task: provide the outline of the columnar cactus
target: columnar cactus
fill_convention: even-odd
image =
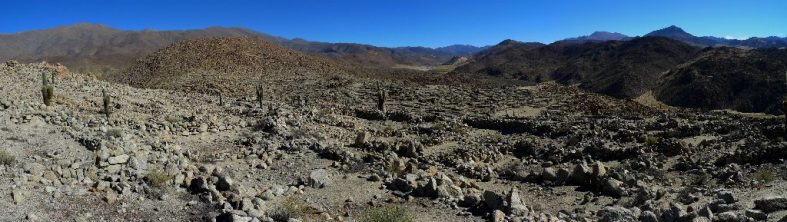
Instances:
[[[53,86],[47,82],[47,81],[46,77],[44,73],[41,74],[42,80],[42,91],[41,89],[44,104],[47,106],[51,106],[52,102],[53,94]]]
[[[263,107],[263,89],[261,84],[258,84],[256,87],[256,94],[260,109],[261,108]]]
[[[102,90],[103,104],[103,112],[108,120],[110,117],[111,109],[110,111],[111,105],[111,96],[107,95],[106,90]]]
[[[386,97],[386,92],[382,87],[379,81],[377,84],[377,107],[380,112],[385,113],[386,113],[385,103]]]

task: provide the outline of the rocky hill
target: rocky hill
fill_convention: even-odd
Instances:
[[[469,73],[478,73],[533,82],[534,83],[553,80],[566,84],[581,84],[582,88],[618,97],[636,97],[655,85],[661,74],[691,58],[698,49],[678,41],[661,37],[646,37],[625,41],[591,42],[578,43],[558,42],[543,46],[535,44],[525,44],[506,41],[484,52],[478,54],[476,60],[455,70],[454,74]]]
[[[785,94],[784,74],[787,70],[784,64],[786,50],[777,48],[748,49],[727,47],[699,48],[683,42],[693,38],[676,28],[660,30],[658,35],[668,35],[672,37],[640,37],[625,41],[581,42],[563,41],[544,46],[528,45],[513,41],[506,41],[485,51],[478,53],[473,61],[454,70],[453,75],[479,74],[507,79],[514,79],[534,83],[551,80],[566,84],[578,84],[583,89],[620,98],[635,98],[651,90],[656,91],[656,99],[674,106],[708,109],[731,109],[748,112],[782,113],[781,99]],[[672,39],[685,39],[680,41]]]
[[[61,63],[76,71],[99,70],[106,68],[118,69],[126,67],[138,58],[180,40],[208,37],[233,37],[256,36],[274,38],[250,30],[238,28],[224,28],[216,27],[199,30],[175,31],[124,31],[98,24],[79,23],[74,25],[7,35],[0,35],[0,60],[4,61],[14,59],[24,62],[45,61],[52,63]]]
[[[685,64],[679,66],[667,73],[655,91],[658,99],[670,105],[708,109],[732,109],[745,112],[781,113],[783,109],[782,104],[783,97],[787,92],[787,86],[785,80],[787,73],[787,50],[781,49],[756,49],[750,50],[734,48],[719,48],[717,49],[706,49],[695,59]]]
[[[292,78],[298,76],[305,76],[316,77],[342,74],[348,72],[347,68],[329,59],[316,56],[307,55],[294,50],[281,47],[269,42],[264,39],[252,37],[253,38],[208,38],[180,41],[166,47],[150,55],[140,59],[133,65],[119,74],[108,77],[110,81],[128,84],[136,87],[193,90],[204,92],[210,92],[218,90],[228,93],[236,93],[243,92],[256,85],[261,79],[286,78]]]
[[[440,65],[455,56],[468,56],[484,48],[466,45],[455,45],[438,48],[414,47],[404,47],[390,48],[351,43],[329,43],[308,41],[300,39],[286,39],[242,28],[213,27],[202,29],[175,31],[158,31],[152,30],[132,31],[120,30],[100,24],[79,23],[73,25],[33,31],[0,35],[0,61],[14,59],[23,62],[31,62],[46,61],[52,63],[61,63],[76,71],[106,72],[113,69],[122,69],[134,63],[136,59],[142,57],[177,41],[210,37],[256,37],[265,39],[274,44],[307,53],[330,57],[344,61],[372,67],[391,67],[397,64],[418,65]]]

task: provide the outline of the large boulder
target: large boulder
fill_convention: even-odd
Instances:
[[[787,210],[787,197],[777,196],[773,197],[768,197],[761,199],[755,200],[754,202],[756,210],[757,209],[759,209],[766,213],[769,213],[782,210]]]
[[[598,214],[600,217],[599,222],[631,222],[638,221],[639,215],[637,215],[635,211],[618,206],[608,206],[598,212]]]
[[[311,172],[309,178],[309,185],[315,188],[322,188],[330,184],[330,177],[329,175],[325,169],[318,169]]]

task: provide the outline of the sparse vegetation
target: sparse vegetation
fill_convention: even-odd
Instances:
[[[764,168],[760,168],[756,171],[755,171],[753,176],[754,180],[764,184],[770,183],[776,179],[776,176],[771,169],[763,167]]]
[[[110,128],[112,129],[108,129],[106,134],[111,137],[118,138],[119,138],[123,136],[123,130],[120,128]]]
[[[167,115],[165,118],[166,121],[172,123],[177,123],[182,121],[182,118],[176,115]]]
[[[16,157],[5,149],[1,149],[3,150],[0,150],[0,165],[12,165],[16,163]]]
[[[656,136],[650,135],[646,135],[644,140],[645,144],[650,146],[658,144],[658,143],[660,140],[660,138]]]
[[[160,170],[152,170],[147,173],[145,177],[145,181],[150,185],[156,187],[161,187],[167,183],[171,178],[172,177],[165,172]]]
[[[364,213],[360,220],[362,222],[410,222],[414,221],[414,217],[410,211],[406,208],[398,206],[384,206],[371,209]]]
[[[279,222],[287,222],[290,218],[294,218],[309,221],[308,219],[316,215],[318,212],[315,208],[311,207],[305,200],[294,195],[291,195],[282,201],[278,207],[269,210],[268,214],[274,221]]]

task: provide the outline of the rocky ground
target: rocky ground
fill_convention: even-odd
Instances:
[[[236,97],[163,90],[141,89],[95,80],[85,75],[64,73],[40,64],[0,64],[0,221],[376,221],[381,218],[408,218],[418,221],[787,221],[787,143],[783,142],[783,118],[773,116],[674,109],[659,110],[628,100],[618,100],[550,83],[524,87],[480,87],[412,84],[382,82],[381,89],[386,93],[385,112],[377,109],[378,88],[373,80],[339,77],[321,81],[298,75],[265,80],[263,101],[254,96]],[[54,103],[48,107],[41,102],[42,72],[49,79],[54,72]],[[108,117],[103,110],[102,90],[112,97]]]

